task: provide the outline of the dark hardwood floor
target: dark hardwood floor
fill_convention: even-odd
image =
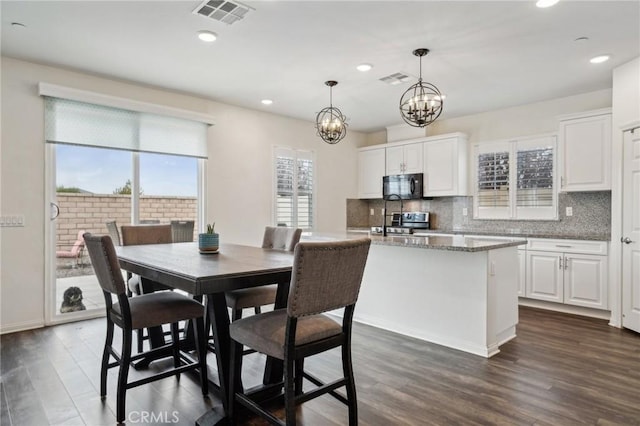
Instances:
[[[500,354],[487,359],[354,323],[353,354],[357,386],[360,425],[640,425],[640,335],[608,326],[605,321],[521,307],[516,339],[502,346]],[[1,336],[0,425],[115,425],[115,369],[110,372],[108,398],[103,402],[98,395],[100,358],[105,329],[104,319],[97,319]],[[129,391],[127,399],[128,424],[167,424],[190,425],[205,411],[219,402],[213,392],[206,399],[201,396],[196,375],[183,375],[179,381],[173,377]],[[297,412],[301,425],[346,425],[347,408],[328,395],[304,404]],[[319,377],[329,379],[340,366],[339,353],[334,351],[308,360],[306,366]],[[250,386],[259,382],[263,360],[259,354],[246,356],[245,382]],[[263,421],[247,420],[247,425],[264,425]],[[160,362],[151,367],[157,370],[167,364]],[[132,369],[132,376],[145,375]],[[210,367],[210,372],[215,378],[215,368]]]

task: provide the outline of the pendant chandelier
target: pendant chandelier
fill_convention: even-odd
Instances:
[[[422,57],[429,53],[429,49],[421,48],[413,51],[413,55],[420,57],[420,73],[418,82],[409,88],[402,96],[400,102],[400,110],[403,120],[410,125],[414,127],[424,127],[434,122],[441,115],[443,104],[443,97],[439,90],[432,84],[422,82]]]
[[[338,108],[332,106],[332,88],[339,83],[331,80],[324,83],[330,87],[330,106],[324,108],[317,114],[316,121],[316,127],[318,136],[320,136],[322,140],[329,144],[336,144],[343,139],[346,134],[346,126],[347,128],[346,118]]]

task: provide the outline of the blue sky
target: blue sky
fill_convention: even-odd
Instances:
[[[131,179],[132,161],[131,152],[123,151],[58,144],[56,148],[56,186],[75,187],[94,193],[105,194],[112,194],[115,189],[124,186],[127,180]],[[140,171],[141,187],[144,195],[160,195],[197,196],[197,158],[145,153],[140,153]]]

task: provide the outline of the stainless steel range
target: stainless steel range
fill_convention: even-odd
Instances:
[[[391,226],[387,226],[387,233],[392,234],[412,234],[416,230],[430,229],[429,216],[429,212],[409,212],[397,213],[392,213]],[[383,234],[383,226],[375,226],[371,228],[371,233]]]

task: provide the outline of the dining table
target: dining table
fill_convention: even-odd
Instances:
[[[229,392],[231,340],[229,330],[230,319],[226,303],[225,292],[245,288],[271,284],[279,284],[274,309],[286,307],[293,262],[293,252],[235,244],[221,244],[216,254],[200,254],[197,242],[118,246],[116,250],[121,268],[126,271],[137,274],[142,277],[188,293],[196,297],[204,297],[213,333],[219,382],[219,389],[222,406],[217,406],[205,413],[197,420],[196,425],[226,424],[228,420],[228,410],[231,399]],[[277,384],[282,381],[283,369],[282,362],[271,357],[267,357],[262,385],[253,388],[249,391],[259,397],[261,392],[267,397],[273,395],[274,390],[279,391]]]

